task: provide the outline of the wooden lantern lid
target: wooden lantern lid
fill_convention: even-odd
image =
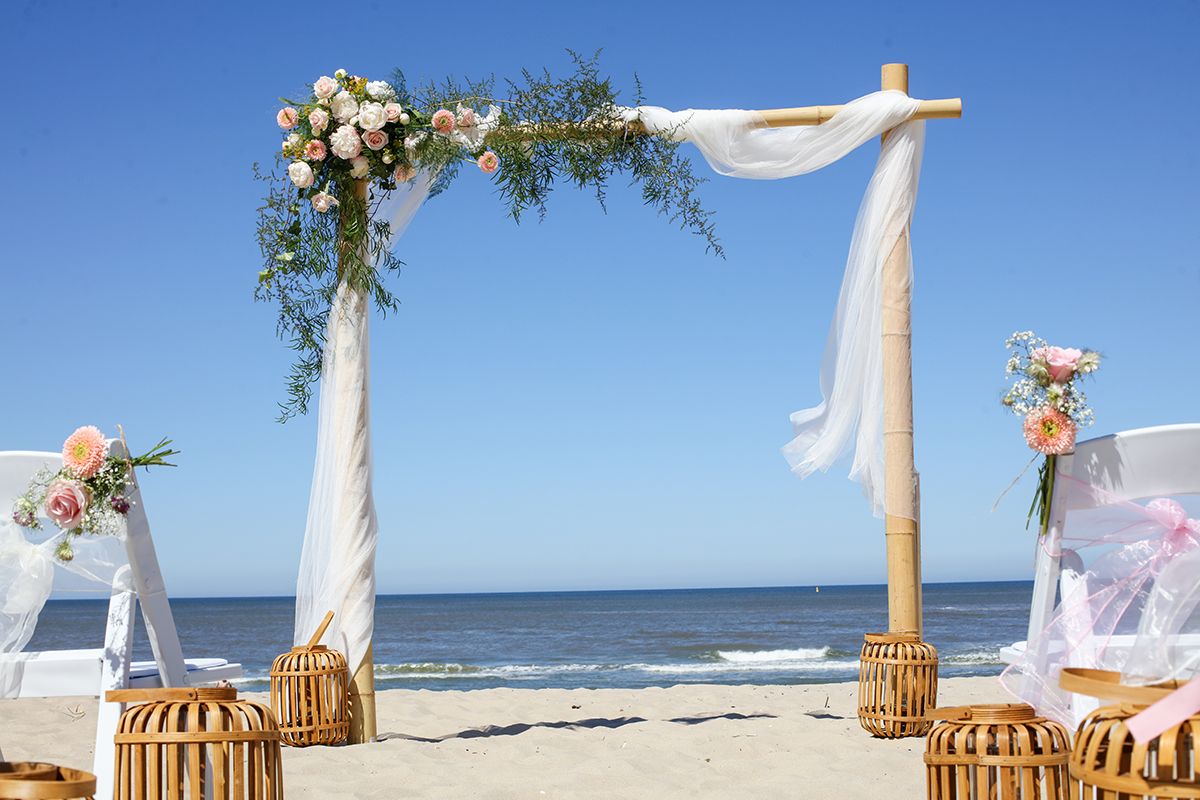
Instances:
[[[237,700],[237,689],[232,687],[196,687],[192,688],[165,688],[109,690],[105,697],[107,702],[136,703],[141,702],[232,702]]]
[[[1037,715],[1035,709],[1028,704],[1015,703],[1011,704],[977,704],[962,706],[941,708],[929,711],[927,716],[931,719],[960,724],[980,725],[995,724],[1022,724],[1043,722],[1044,718]]]
[[[8,800],[52,800],[91,797],[96,791],[96,777],[91,773],[40,762],[0,762],[0,796]]]
[[[1063,668],[1060,677],[1060,687],[1065,690],[1119,703],[1126,703],[1142,706],[1150,705],[1167,696],[1182,685],[1180,681],[1172,680],[1150,685],[1140,686],[1122,684],[1120,672],[1103,670],[1076,668]]]
[[[919,635],[914,631],[894,631],[896,632],[878,633],[868,633],[864,634],[865,641],[869,643],[876,644],[917,643],[921,641]]]

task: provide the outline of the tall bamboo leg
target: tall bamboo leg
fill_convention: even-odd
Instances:
[[[886,259],[882,271],[882,329],[885,468],[885,500],[888,511],[885,521],[887,548],[889,615],[889,630],[922,633],[919,579],[919,553],[917,479],[914,462],[911,352],[911,293],[909,285],[909,232],[905,230]],[[882,89],[908,92],[908,67],[904,64],[887,64],[882,67]]]
[[[354,745],[373,741],[377,734],[377,725],[374,680],[373,645],[369,646],[362,663],[354,674],[349,690],[350,716],[350,731],[349,742]]]

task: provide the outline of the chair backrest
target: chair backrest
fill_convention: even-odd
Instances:
[[[6,516],[10,513],[15,500],[25,492],[33,475],[43,468],[55,470],[62,466],[61,453],[29,451],[0,452],[0,511]]]

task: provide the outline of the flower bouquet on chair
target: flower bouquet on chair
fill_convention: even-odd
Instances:
[[[1029,447],[1045,457],[1039,471],[1039,481],[1029,512],[1029,523],[1037,513],[1039,521],[1039,535],[1045,535],[1048,528],[1051,497],[1054,483],[1056,457],[1073,451],[1078,429],[1094,424],[1094,414],[1080,385],[1081,377],[1095,372],[1101,366],[1098,352],[1052,346],[1029,330],[1015,333],[1006,341],[1006,347],[1012,352],[1006,366],[1006,374],[1013,382],[1001,402],[1024,419],[1024,436]]]
[[[55,549],[55,557],[64,563],[74,558],[71,540],[86,533],[94,535],[114,535],[123,530],[123,518],[132,505],[133,471],[137,467],[176,466],[165,460],[179,452],[170,448],[171,440],[164,438],[149,451],[139,456],[121,457],[110,455],[110,443],[99,429],[91,425],[79,428],[66,439],[62,452],[62,469],[43,469],[34,475],[28,489],[13,503],[12,520],[19,525],[35,530],[42,529],[39,517],[45,516],[66,534]]]

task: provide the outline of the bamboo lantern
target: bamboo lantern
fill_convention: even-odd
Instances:
[[[122,714],[115,739],[114,800],[278,800],[283,798],[283,786],[280,731],[268,706],[238,699],[235,688],[174,688],[141,690],[117,690],[106,693],[109,702],[142,702]]]
[[[316,632],[306,645],[295,647],[275,659],[270,672],[270,686],[271,706],[279,722],[283,743],[290,746],[335,745],[345,741],[350,733],[349,674],[347,661],[342,653],[317,644],[334,616],[332,610],[326,616]]]
[[[1180,682],[1171,681],[1151,686],[1129,686],[1121,684],[1119,672],[1067,668],[1063,670],[1060,680],[1063,689],[1116,701],[1089,714],[1078,727],[1069,763],[1071,800],[1144,800],[1173,800],[1200,798],[1200,716],[1192,716],[1148,742],[1138,744],[1125,724],[1128,719],[1177,688]]]
[[[92,800],[96,787],[96,777],[88,772],[60,767],[53,764],[36,762],[0,762],[0,800]]]
[[[933,645],[923,642],[912,632],[865,634],[860,660],[858,716],[861,726],[875,737],[896,738],[924,735],[932,725],[927,713],[936,707],[938,668],[937,652]]]
[[[1060,724],[1038,716],[1032,707],[1024,704],[986,704],[935,710],[928,716],[937,721],[927,736],[925,756],[928,800],[990,800],[997,797],[1009,800],[1067,800],[1067,765],[1070,748],[1069,732]]]

